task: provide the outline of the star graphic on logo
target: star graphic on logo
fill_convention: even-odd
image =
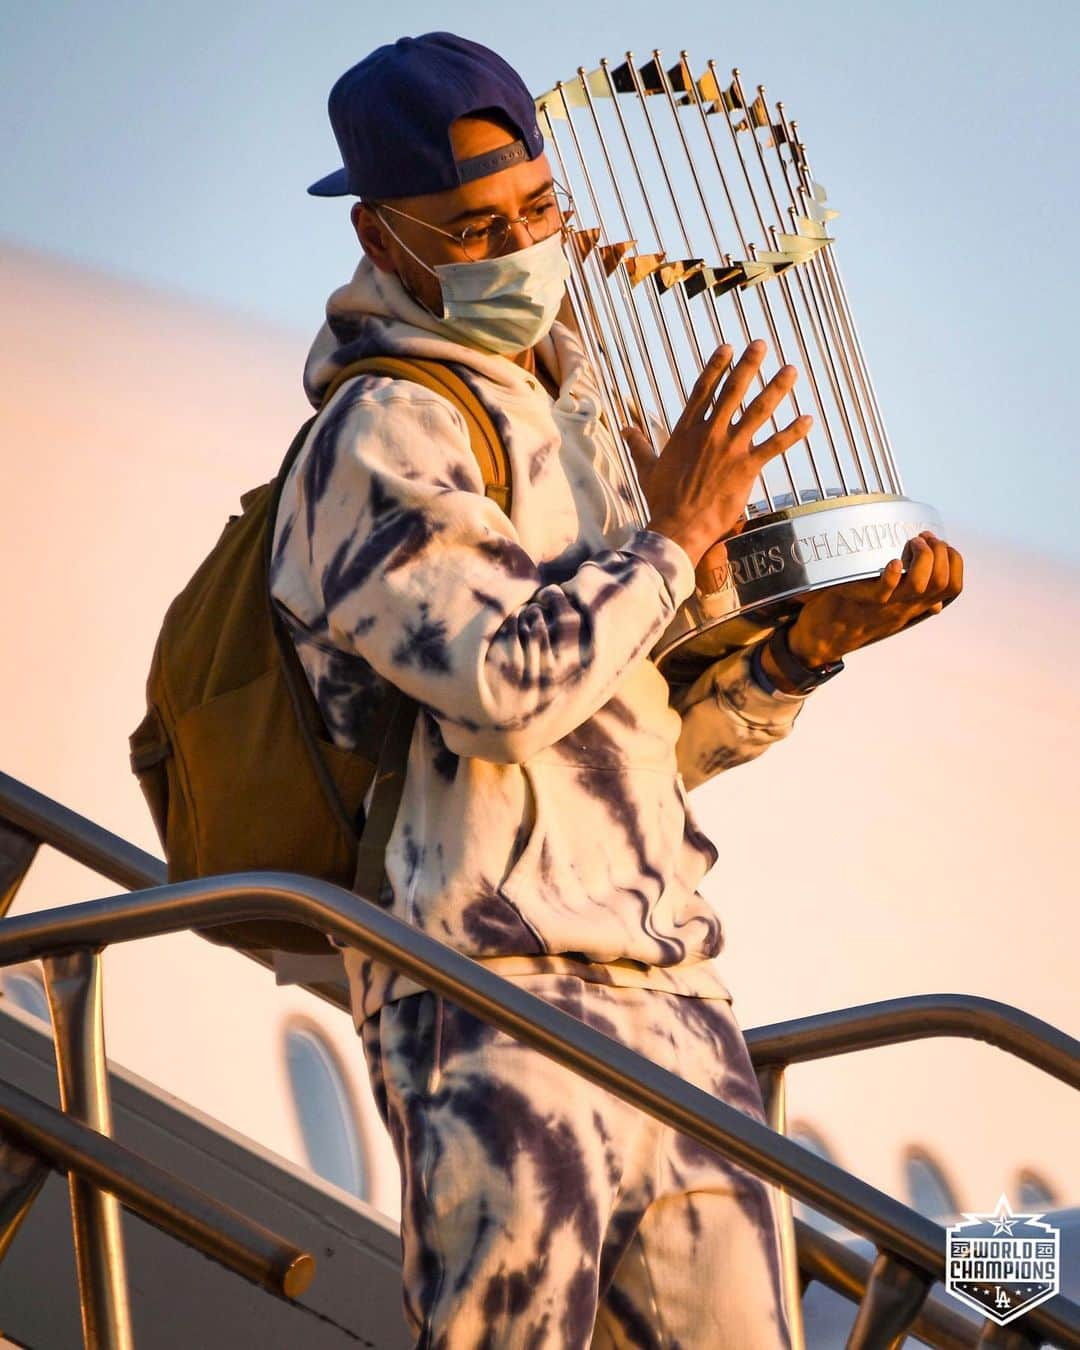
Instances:
[[[1030,1215],[1016,1214],[1012,1209],[1005,1194],[1001,1193],[994,1213],[964,1213],[963,1217],[970,1222],[984,1222],[993,1224],[993,1236],[1004,1234],[1009,1237],[1013,1237],[1012,1228],[1019,1221],[1041,1218],[1041,1215]]]

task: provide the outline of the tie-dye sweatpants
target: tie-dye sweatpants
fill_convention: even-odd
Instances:
[[[788,1346],[773,1191],[760,1180],[441,998],[426,992],[396,1000],[361,1025],[375,1095],[401,1165],[404,1313],[420,1350],[574,1350],[587,1347],[681,1350],[772,1350]],[[548,976],[542,997],[750,1115],[763,1120],[760,1094],[742,1035],[728,1002]],[[521,981],[539,994],[541,977]]]

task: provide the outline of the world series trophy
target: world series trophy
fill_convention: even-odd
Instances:
[[[600,379],[604,409],[637,519],[646,524],[650,512],[620,428],[638,426],[659,453],[709,355],[719,344],[766,335],[773,360],[798,366],[804,378],[789,396],[795,413],[814,412],[812,436],[770,462],[756,481],[741,526],[706,556],[694,594],[681,608],[652,655],[670,679],[692,678],[712,661],[761,639],[795,613],[808,592],[878,574],[922,530],[942,531],[936,510],[906,497],[827,228],[836,217],[782,102],[770,111],[761,85],[748,100],[738,69],[725,87],[711,59],[696,76],[685,52],[669,67],[656,51],[640,66],[632,53],[560,82],[536,100],[538,119],[574,208],[565,237],[571,268],[568,296],[576,325]]]

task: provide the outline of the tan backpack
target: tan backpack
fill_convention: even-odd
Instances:
[[[387,700],[354,753],[332,744],[287,631],[270,599],[269,568],[275,521],[283,483],[319,414],[301,426],[274,481],[244,494],[241,516],[231,518],[216,545],[168,609],[147,677],[147,714],[130,739],[131,764],[146,797],[165,851],[170,881],[248,870],[283,870],[324,878],[377,901],[382,884],[384,852],[399,804],[416,705],[402,695]],[[343,368],[324,396],[322,408],[343,382],[365,372],[409,380],[441,394],[463,413],[488,496],[510,511],[509,463],[490,417],[464,381],[440,361],[373,356]],[[206,931],[205,936],[238,948],[325,952],[329,944],[313,929],[281,922],[247,922]],[[361,831],[364,797],[375,778],[378,782]]]

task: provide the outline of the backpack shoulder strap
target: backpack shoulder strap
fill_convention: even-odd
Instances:
[[[309,418],[300,428],[291,443],[272,486],[264,537],[265,597],[271,629],[278,652],[283,679],[309,759],[326,801],[347,839],[357,840],[356,827],[336,786],[319,746],[320,714],[291,637],[273,601],[270,584],[275,526],[284,483],[317,419],[316,415]]]
[[[472,450],[482,473],[486,495],[509,515],[512,496],[510,468],[506,449],[489,413],[465,380],[443,362],[434,359],[396,356],[376,356],[362,359],[342,369],[329,386],[322,402],[323,407],[345,381],[363,373],[377,374],[410,381],[442,396],[459,409],[465,421]]]
[[[378,758],[369,808],[359,836],[323,759],[316,728],[320,716],[292,641],[272,602],[269,583],[274,529],[283,484],[316,419],[306,421],[291,445],[275,481],[266,537],[267,598],[286,685],[312,765],[334,814],[348,836],[357,840],[357,859],[353,890],[378,905],[385,881],[385,852],[400,804],[417,709],[416,703],[397,691]],[[481,470],[487,495],[508,515],[511,502],[510,466],[505,447],[487,410],[463,379],[441,362],[429,359],[377,356],[354,361],[336,374],[321,402],[321,409],[346,381],[365,372],[409,380],[443,396],[461,411],[468,431],[471,448]]]

